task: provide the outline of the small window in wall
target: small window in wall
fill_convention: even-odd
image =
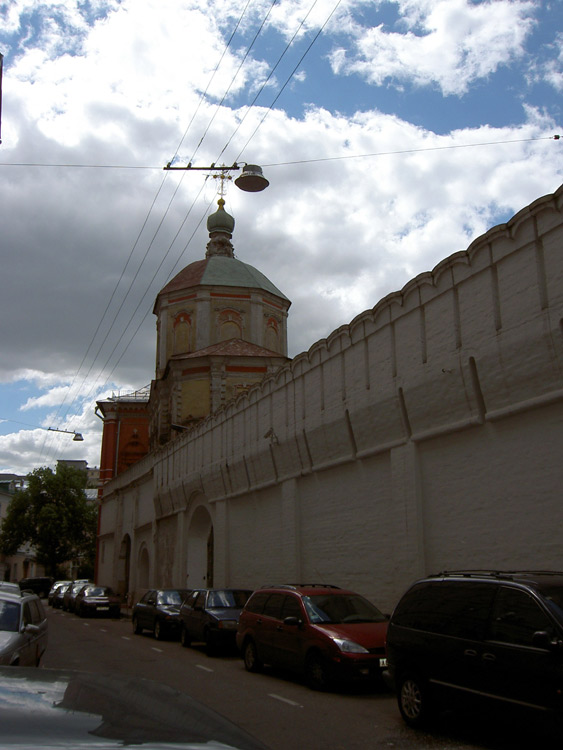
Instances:
[[[242,338],[242,317],[240,313],[235,310],[229,309],[220,312],[217,319],[218,326],[218,335],[219,341],[226,341],[235,338]]]
[[[181,312],[176,317],[173,324],[174,340],[174,344],[173,348],[174,354],[179,354],[188,353],[191,349],[190,345],[191,331],[191,318],[187,312]]]

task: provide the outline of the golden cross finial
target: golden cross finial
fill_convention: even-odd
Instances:
[[[224,202],[224,196],[226,195],[226,191],[225,180],[232,180],[232,176],[226,172],[227,168],[223,168],[219,167],[221,170],[220,174],[213,174],[212,177],[221,181],[218,191],[220,198]]]

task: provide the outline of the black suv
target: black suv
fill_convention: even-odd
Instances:
[[[416,582],[405,593],[392,614],[387,639],[389,673],[395,687],[400,711],[405,721],[412,726],[420,726],[439,708],[447,705],[453,699],[484,699],[489,702],[549,711],[555,716],[563,712],[563,572],[503,572],[457,571],[438,574]]]
[[[20,589],[22,590],[31,591],[41,598],[47,598],[54,581],[53,577],[32,577],[19,580]]]

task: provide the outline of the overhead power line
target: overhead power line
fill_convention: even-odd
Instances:
[[[72,391],[75,383],[106,317],[134,252],[138,244],[168,176],[167,173],[162,180],[131,250],[122,271],[91,340],[62,403],[58,407],[56,415],[58,417]],[[78,394],[89,376],[113,328],[126,300],[149,253],[168,213],[180,186],[181,180],[176,187],[171,199],[133,278],[117,311],[107,330],[86,374],[83,379],[76,395],[66,409],[65,417],[78,398]],[[248,0],[241,14],[205,89],[176,149],[174,159],[191,127],[208,90],[227,52],[247,10],[251,0]],[[57,165],[61,167],[78,167],[90,169],[108,168],[113,169],[161,169],[161,167],[147,167],[136,165]],[[133,315],[123,330],[119,339],[98,376],[96,382],[108,363],[132,321]],[[168,255],[181,229],[191,212],[190,209],[168,250],[157,269],[157,273],[165,259]],[[118,364],[139,329],[137,328],[118,360]],[[136,313],[150,288],[149,284],[135,310]],[[105,382],[107,383],[117,364],[117,362]],[[93,385],[86,398],[93,392]],[[41,454],[46,446],[44,440]],[[33,166],[44,166],[36,162]],[[143,319],[147,317],[148,311]]]
[[[480,142],[429,147],[404,149],[356,154],[350,154],[289,161],[265,163],[260,166],[273,167],[341,160],[367,158],[371,158],[380,156],[427,152],[441,150],[449,150],[487,146],[550,140],[560,140],[562,135],[557,134],[550,136],[542,136],[527,138]],[[55,167],[78,168],[107,169],[128,169],[151,170],[162,170],[163,166],[134,166],[126,165],[62,164],[22,162],[20,163],[0,162],[0,166],[29,167],[39,167],[48,168]]]

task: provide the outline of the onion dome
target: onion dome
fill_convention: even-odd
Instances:
[[[225,202],[221,197],[218,202],[219,207],[217,211],[209,216],[207,220],[207,228],[209,232],[210,240],[207,246],[206,257],[216,256],[234,257],[234,249],[230,240],[231,240],[235,224],[234,218],[224,210]]]

